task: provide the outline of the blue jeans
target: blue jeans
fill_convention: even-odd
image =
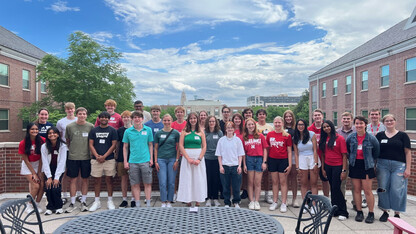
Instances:
[[[172,158],[166,159],[158,158],[157,161],[159,165],[160,168],[158,174],[159,182],[160,198],[162,202],[166,202],[167,201],[172,202],[174,194],[175,186],[176,172],[177,171],[173,170],[173,166],[176,160],[176,158]]]
[[[227,166],[223,165],[224,170],[224,174],[220,173],[220,177],[223,188],[223,192],[224,200],[225,205],[231,205],[231,203],[230,199],[231,195],[230,186],[232,187],[233,194],[233,198],[232,202],[233,204],[238,203],[241,201],[240,196],[240,190],[242,179],[242,175],[237,173],[237,170],[238,166]]]
[[[378,197],[378,205],[380,209],[387,210],[391,209],[398,212],[405,212],[406,208],[407,196],[407,189],[408,179],[404,179],[404,172],[406,168],[406,163],[401,162],[392,160],[384,159],[378,159],[376,171],[378,183],[379,188],[377,189]]]

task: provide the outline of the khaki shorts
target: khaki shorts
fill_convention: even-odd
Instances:
[[[95,159],[91,159],[91,176],[96,177],[102,177],[103,175],[108,176],[112,176],[113,178],[116,174],[116,164],[115,159],[107,160],[103,163],[100,163],[96,160]]]
[[[129,177],[131,185],[140,184],[140,180],[141,181],[145,184],[151,184],[152,182],[152,169],[150,166],[149,162],[144,162],[146,163],[130,163],[129,166],[130,167],[129,172]]]
[[[117,174],[120,178],[121,177],[125,175],[128,175],[128,170],[124,168],[124,163],[122,162],[117,162]]]

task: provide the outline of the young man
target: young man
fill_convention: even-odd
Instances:
[[[71,123],[76,121],[77,119],[74,114],[75,112],[75,104],[72,102],[66,102],[64,106],[67,116],[61,119],[57,122],[56,126],[59,131],[61,135],[61,139],[66,142],[65,134],[66,128],[67,125]],[[66,177],[66,173],[65,173],[62,179],[62,189],[63,193],[62,198],[63,204],[64,206],[67,202],[69,197],[68,194],[68,185],[69,179],[67,175]],[[77,195],[79,191],[79,195],[81,186],[78,186],[78,188]],[[80,180],[77,181],[79,181],[78,185],[80,185]]]
[[[108,121],[108,125],[116,129],[116,130],[122,126],[124,125],[122,121],[121,116],[117,113],[115,111],[117,104],[114,100],[110,99],[107,99],[104,104],[106,111],[106,112],[110,114],[110,117]],[[97,127],[101,124],[100,123],[98,116],[97,119],[95,123],[95,127]]]
[[[153,153],[153,135],[151,129],[143,124],[143,114],[139,111],[132,112],[133,126],[126,130],[123,137],[124,149],[123,148],[124,162],[124,168],[131,171],[130,172],[129,176],[133,194],[135,197],[137,207],[140,207],[140,181],[143,181],[147,206],[150,207],[152,177]],[[130,149],[130,155],[128,158],[128,149]]]
[[[82,194],[81,203],[81,211],[83,212],[88,210],[86,203],[86,198],[88,190],[88,179],[90,175],[91,171],[90,156],[90,152],[88,144],[88,138],[89,132],[95,127],[90,123],[86,122],[87,115],[87,111],[84,107],[80,107],[76,109],[77,121],[69,124],[66,127],[65,137],[69,152],[67,163],[67,175],[70,179],[70,190],[71,202],[65,212],[69,213],[76,209],[75,204],[75,198],[77,182],[78,175],[81,174],[81,190]]]
[[[380,122],[381,114],[379,110],[377,109],[371,109],[370,112],[370,118],[371,124],[370,122],[367,126],[367,131],[368,133],[373,135],[374,136],[379,132],[387,130],[383,123]]]
[[[94,181],[95,201],[89,209],[90,212],[96,211],[97,209],[101,208],[100,200],[101,182],[101,177],[105,174],[106,187],[107,185],[108,199],[107,206],[109,210],[115,209],[115,207],[112,198],[113,190],[112,179],[116,173],[115,167],[116,165],[114,157],[114,152],[117,142],[118,137],[117,132],[113,127],[109,126],[109,120],[112,116],[107,112],[101,112],[98,117],[101,124],[97,127],[93,128],[90,132],[88,137],[89,141],[89,147],[91,151],[92,155],[91,166],[91,176],[94,177]]]
[[[220,126],[221,130],[225,135],[225,124],[229,121],[231,121],[230,114],[231,116],[230,108],[228,106],[224,105],[221,110],[223,118],[224,119],[220,120]]]
[[[131,112],[126,110],[121,115],[124,125],[125,126],[121,127],[117,130],[118,136],[117,157],[117,173],[120,178],[121,176],[121,187],[123,199],[122,203],[118,206],[121,208],[126,208],[128,205],[127,200],[128,178],[128,172],[129,171],[124,168],[124,160],[123,149],[124,149],[122,141],[124,134],[127,129],[131,127]],[[134,198],[132,194],[131,207],[135,207],[136,206]],[[129,151],[128,154],[129,156]]]
[[[143,110],[144,105],[142,101],[140,100],[138,100],[134,102],[134,107],[136,111],[140,111],[142,112],[144,117],[143,122],[143,123],[147,123],[146,122],[151,120],[151,116],[149,112],[145,110]]]
[[[324,120],[323,119],[323,114],[322,110],[318,109],[315,109],[313,112],[313,119],[314,121],[308,128],[309,131],[313,131],[315,133],[317,141],[317,144],[319,144],[320,135],[321,131],[322,124]],[[321,170],[319,170],[319,175],[322,182],[322,184],[323,192],[325,196],[329,197],[329,188],[330,190],[329,184],[329,180],[323,176]]]
[[[156,132],[157,132],[163,128],[164,126],[160,117],[161,109],[159,105],[154,105],[151,107],[151,111],[152,119],[144,123],[144,124],[152,129],[153,135],[154,136]]]
[[[185,127],[186,125],[186,122],[184,118],[185,116],[185,111],[184,107],[180,106],[177,106],[174,111],[175,112],[175,116],[177,120],[173,122],[172,121],[171,127],[176,130],[177,130],[180,134]]]

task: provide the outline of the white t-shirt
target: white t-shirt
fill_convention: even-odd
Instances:
[[[224,136],[219,139],[216,150],[215,155],[217,156],[221,156],[222,158],[222,164],[228,166],[238,166],[238,157],[240,156],[244,156],[245,154],[243,145],[241,139],[237,137],[235,135],[231,138],[227,138],[227,136]]]
[[[75,119],[70,120],[66,117],[61,119],[57,122],[56,126],[59,131],[60,131],[61,135],[61,139],[66,142],[65,134],[66,128],[67,125],[73,122],[77,121],[77,117],[73,118]]]
[[[299,141],[297,145],[298,149],[299,157],[304,156],[309,156],[314,155],[313,151],[313,147],[312,138],[315,134],[314,132],[310,131],[309,130],[309,134],[310,136],[309,141],[305,144],[303,144],[301,140]]]

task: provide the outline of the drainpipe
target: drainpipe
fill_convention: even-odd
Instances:
[[[352,112],[353,116],[356,116],[356,109],[357,107],[356,102],[357,98],[356,85],[356,65],[354,61],[353,66],[353,84],[352,88],[354,93],[353,96],[353,108]]]
[[[36,62],[35,73],[35,85],[36,101],[40,100],[39,99],[39,95],[38,91],[39,93],[39,87],[38,89],[39,82],[37,81],[38,75],[38,74],[36,70],[37,66],[38,66],[39,62]]]

